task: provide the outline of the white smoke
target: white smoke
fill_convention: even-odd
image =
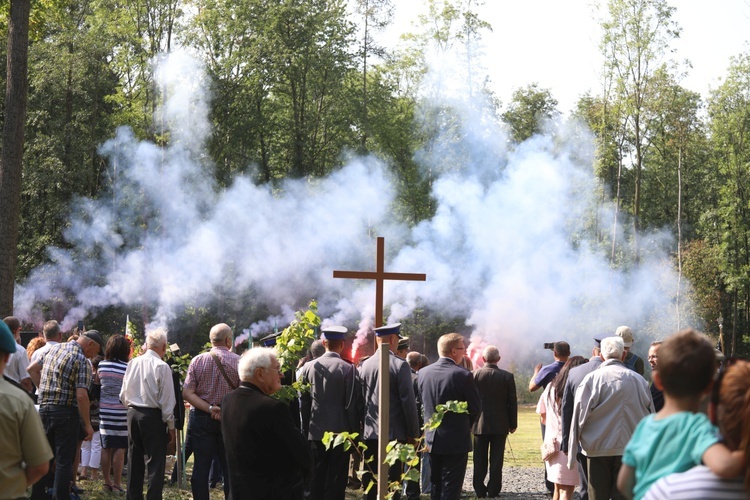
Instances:
[[[171,56],[156,73],[166,101],[157,115],[170,139],[164,148],[138,139],[125,127],[100,149],[111,161],[112,186],[98,198],[77,200],[65,236],[70,249],[50,249],[50,263],[33,271],[16,292],[16,316],[42,323],[42,304],[53,302],[65,312],[63,328],[110,305],[150,304],[156,311],[153,323],[168,324],[184,307],[210,304],[217,294],[239,296],[251,293],[254,301],[267,304],[273,315],[245,328],[247,335],[268,331],[293,319],[293,312],[315,297],[326,323],[357,325],[361,335],[373,325],[374,285],[365,281],[332,279],[332,270],[375,270],[375,236],[385,236],[386,271],[428,274],[426,282],[385,282],[385,304],[390,310],[389,322],[407,319],[418,306],[467,319],[475,343],[496,343],[507,356],[539,352],[543,341],[567,340],[583,350],[592,344],[591,337],[611,334],[620,323],[632,326],[655,325],[649,336],[669,333],[676,325],[673,300],[678,281],[666,253],[672,238],[662,233],[644,236],[641,265],[625,272],[610,265],[609,252],[593,235],[612,231],[613,207],[597,198],[598,184],[592,173],[592,142],[581,126],[558,127],[511,150],[506,133],[487,110],[454,97],[441,103],[448,114],[427,113],[421,120],[442,133],[418,157],[431,174],[436,215],[412,228],[398,222],[391,209],[396,189],[385,164],[372,157],[351,159],[343,168],[320,180],[288,180],[281,186],[257,185],[241,175],[227,189],[217,189],[203,146],[210,132],[206,80],[201,66],[185,56]],[[621,220],[617,237],[623,253],[629,250],[627,224]]]

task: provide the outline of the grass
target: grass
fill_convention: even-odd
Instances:
[[[543,468],[543,463],[540,456],[541,434],[538,416],[535,412],[535,405],[523,405],[519,407],[518,420],[518,430],[513,434],[509,435],[505,453],[505,467],[522,467]],[[105,490],[101,477],[98,481],[79,481],[78,485],[85,490],[82,498],[94,500],[108,500],[125,497]],[[184,481],[182,490],[175,486],[170,486],[166,480],[162,498],[169,500],[187,499],[192,498],[189,481]],[[223,500],[223,489],[211,489],[210,494],[211,500]],[[346,499],[359,499],[362,495],[362,491],[347,490]],[[192,470],[192,459],[188,461],[186,469],[188,479]],[[472,457],[470,453],[468,468],[472,466]],[[171,472],[171,464],[167,465],[167,473]],[[123,487],[127,479],[123,478]],[[423,494],[423,498],[429,497]]]
[[[542,439],[539,416],[535,412],[535,405],[525,405],[519,406],[518,415],[518,427],[515,433],[510,434],[506,446],[504,462],[505,466],[518,467],[526,467],[543,468],[544,464],[541,458],[540,448]]]

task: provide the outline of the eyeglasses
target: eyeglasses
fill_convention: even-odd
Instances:
[[[262,367],[264,369],[268,370],[275,371],[280,374],[280,368]]]
[[[455,347],[452,349],[461,350],[466,350],[466,347]]]

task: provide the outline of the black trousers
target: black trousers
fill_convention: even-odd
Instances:
[[[473,485],[475,492],[478,497],[494,497],[498,496],[502,489],[502,478],[505,446],[506,442],[507,434],[474,435],[474,449],[473,460],[474,464]],[[485,480],[488,470],[489,464],[489,479],[485,484]]]
[[[588,494],[590,500],[625,500],[625,496],[620,493],[616,485],[618,473],[621,466],[621,456],[605,456],[603,457],[588,457]]]
[[[349,452],[345,452],[342,445],[327,450],[321,441],[309,441],[313,460],[313,471],[309,499],[314,500],[344,500],[348,476]]]
[[[129,407],[127,415],[128,433],[128,462],[127,495],[128,500],[142,500],[144,479],[147,466],[148,470],[148,483],[147,500],[158,500],[162,498],[162,492],[164,484],[164,475],[166,463],[166,450],[168,439],[167,426],[162,420],[161,410],[156,408],[143,408]]]
[[[430,453],[431,467],[431,480],[432,484],[431,497],[432,500],[459,500],[460,498],[468,460],[468,453],[448,454],[444,454]]]

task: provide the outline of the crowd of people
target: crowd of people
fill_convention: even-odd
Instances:
[[[325,327],[296,370],[283,368],[275,346],[278,336],[271,334],[241,356],[233,352],[233,332],[227,324],[217,324],[209,331],[210,350],[191,359],[184,382],[164,360],[169,347],[165,329],[148,330],[142,352],[133,354],[129,339],[116,333],[106,340],[95,330],[80,330],[64,342],[58,323],[49,320],[26,351],[20,345],[20,322],[11,316],[0,323],[0,487],[0,499],[25,498],[30,487],[32,499],[68,499],[78,491],[77,476],[101,473],[105,491],[138,499],[162,499],[168,454],[174,454],[184,403],[189,405],[186,446],[194,456],[190,485],[193,499],[209,499],[214,468],[220,470],[226,499],[343,500],[347,487],[361,488],[364,498],[377,498],[381,407],[380,369],[387,366],[389,381],[381,398],[388,401],[388,441],[415,446],[419,461],[391,463],[386,472],[395,498],[415,499],[426,493],[434,499],[460,499],[470,457],[473,451],[473,490],[478,498],[498,497],[502,490],[506,440],[519,427],[515,375],[498,367],[502,355],[496,345],[484,345],[480,360],[470,361],[464,336],[454,333],[442,335],[437,342],[438,359],[430,364],[425,356],[411,349],[398,324],[375,328],[376,346],[387,346],[385,365],[376,354],[354,363],[343,355],[348,330],[341,326]],[[617,499],[748,498],[750,494],[750,361],[717,359],[716,351],[705,335],[685,329],[649,346],[650,382],[645,379],[645,361],[630,350],[635,338],[629,327],[619,327],[612,336],[596,339],[590,358],[574,355],[566,341],[552,344],[553,364],[535,366],[528,390],[541,392],[537,408],[541,421],[541,454],[553,499]],[[296,380],[301,384],[286,397],[272,397]],[[443,411],[450,402],[465,403],[465,412]],[[442,418],[438,426],[423,427],[438,413]],[[347,436],[332,445],[329,434]],[[123,469],[127,461],[127,483],[123,485]],[[403,473],[414,466],[421,474]]]

